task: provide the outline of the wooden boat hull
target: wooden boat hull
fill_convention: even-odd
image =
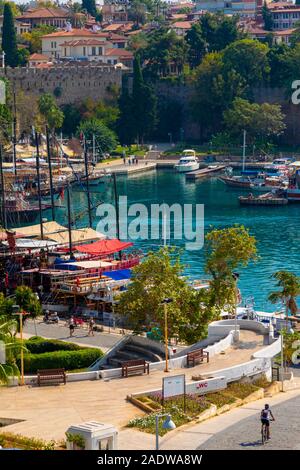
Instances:
[[[224,177],[221,176],[219,179],[223,181],[227,186],[232,187],[238,188],[243,189],[241,188],[249,189],[251,188],[252,182],[250,181],[240,181],[234,178]]]

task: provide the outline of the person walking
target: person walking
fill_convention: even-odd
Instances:
[[[75,326],[75,324],[73,316],[71,316],[69,323],[70,337],[73,337]]]
[[[88,327],[89,327],[88,332],[88,336],[92,335],[93,337],[94,335],[94,319],[91,317],[90,316]]]

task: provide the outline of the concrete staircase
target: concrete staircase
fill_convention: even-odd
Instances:
[[[117,368],[121,367],[122,362],[139,359],[143,359],[149,362],[157,362],[165,360],[164,346],[162,343],[140,336],[130,335],[121,341],[103,358],[99,362],[92,365],[90,369],[93,370],[104,370]]]
[[[145,154],[145,158],[148,160],[156,160],[160,158],[161,154],[161,152],[160,151],[152,150],[150,151],[149,151]]]

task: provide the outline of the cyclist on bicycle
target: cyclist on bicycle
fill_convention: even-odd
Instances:
[[[275,419],[270,408],[268,404],[265,404],[265,406],[263,410],[261,412],[261,417],[262,429],[264,425],[266,426],[267,434],[267,440],[270,440],[270,422],[271,418],[274,422],[275,420]]]

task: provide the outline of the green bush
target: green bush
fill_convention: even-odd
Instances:
[[[63,368],[66,370],[82,369],[90,366],[95,361],[103,356],[103,354],[101,350],[94,348],[88,348],[72,351],[65,351],[61,350],[59,351],[47,352],[40,354],[24,354],[24,369],[25,373],[36,373],[38,369],[48,369]],[[20,357],[16,360],[20,368]]]
[[[28,351],[33,354],[40,354],[49,352],[60,351],[75,351],[82,349],[81,347],[73,343],[56,340],[46,339],[38,337],[34,337],[34,339],[30,338],[29,340],[25,341],[25,345]]]

